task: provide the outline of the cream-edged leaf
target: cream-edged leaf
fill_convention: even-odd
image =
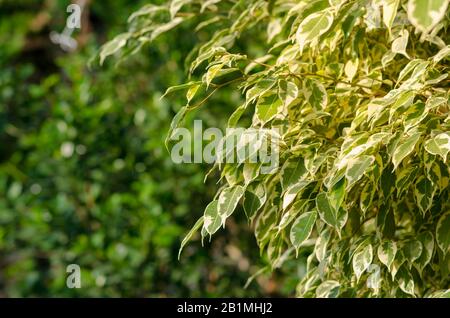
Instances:
[[[398,6],[399,6],[400,0],[384,0],[380,3],[382,4],[383,12],[383,22],[390,32],[391,32],[392,25],[395,18],[397,14]]]
[[[317,287],[316,292],[316,297],[319,298],[335,298],[339,295],[340,283],[334,280],[328,280],[323,282]]]
[[[421,133],[420,132],[416,132],[410,136],[405,137],[404,139],[400,141],[393,154],[392,161],[394,165],[394,169],[396,169],[401,162],[410,154],[413,152],[415,146],[419,139],[421,135]]]
[[[264,124],[268,122],[274,118],[282,109],[282,102],[279,98],[277,94],[272,94],[270,95],[262,96],[258,101],[255,112],[256,116],[261,123]]]
[[[291,228],[290,233],[290,239],[297,252],[297,253],[302,243],[310,237],[310,236],[317,218],[317,213],[314,209],[313,211],[307,212],[300,215],[294,222]]]
[[[377,250],[377,254],[379,259],[388,269],[391,268],[393,262],[395,258],[397,251],[397,246],[395,242],[391,241],[385,241],[381,244],[380,244]]]
[[[348,216],[347,212],[343,209],[335,210],[330,202],[328,197],[326,193],[322,192],[317,195],[316,200],[316,206],[320,217],[324,222],[333,227],[340,233],[340,231],[346,223]]]
[[[446,162],[448,153],[450,152],[450,132],[443,132],[426,141],[425,144],[425,150],[431,154],[441,156],[444,162]]]
[[[192,228],[187,234],[182,241],[179,250],[178,255],[178,259],[180,259],[181,253],[186,244],[191,240],[194,235],[200,228],[203,224],[204,218],[203,216],[201,217],[200,217]]]
[[[222,220],[222,224],[224,224],[226,219],[233,213],[239,201],[245,192],[243,187],[239,185],[236,185],[231,187],[225,188],[220,194],[218,200],[218,211],[220,216]]]
[[[413,25],[419,30],[427,34],[434,26],[436,26],[445,15],[449,0],[409,0],[407,6],[408,18]]]
[[[299,45],[301,53],[305,46],[313,41],[318,41],[319,36],[325,33],[331,27],[333,20],[333,14],[328,10],[324,10],[319,12],[314,13],[305,18],[300,24],[296,34],[296,40]]]
[[[362,275],[368,268],[372,262],[373,256],[373,249],[371,244],[367,244],[367,245],[359,247],[353,256],[352,263],[354,272],[358,280],[359,280]]]
[[[205,207],[204,216],[204,227],[206,230],[208,234],[212,235],[219,229],[222,224],[222,220],[218,210],[218,202],[219,201],[215,200],[211,202],[210,202],[206,208]]]
[[[114,39],[108,42],[101,47],[99,55],[100,57],[100,64],[103,64],[105,60],[108,56],[112,55],[119,51],[120,49],[126,45],[130,35],[129,33],[123,33],[118,35],[114,38]]]
[[[399,33],[399,37],[394,40],[391,47],[392,52],[404,55],[405,57],[409,58],[409,56],[406,51],[407,46],[409,37],[409,32],[405,29]]]

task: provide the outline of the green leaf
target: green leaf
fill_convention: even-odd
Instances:
[[[203,1],[200,12],[202,13],[207,9],[211,7],[214,9],[214,6],[215,4],[220,2],[222,0],[206,0],[204,1]]]
[[[317,259],[319,262],[323,262],[327,255],[328,247],[330,242],[331,234],[331,233],[328,228],[324,230],[322,230],[316,241],[316,242],[314,250],[314,254]]]
[[[376,190],[372,183],[371,182],[367,182],[363,188],[360,197],[360,208],[364,215],[369,209],[372,203]]]
[[[252,219],[259,210],[264,204],[266,200],[266,192],[263,184],[257,184],[255,187],[253,184],[247,188],[244,195],[244,200],[243,204],[245,213],[249,219]]]
[[[191,0],[172,0],[169,7],[171,18],[173,19],[175,16],[183,6],[193,1]]]
[[[397,190],[399,196],[403,196],[403,193],[407,192],[410,187],[412,184],[416,179],[418,168],[414,166],[410,166],[403,169],[397,170],[397,173],[395,187]]]
[[[243,172],[244,180],[246,185],[250,184],[254,179],[258,177],[260,171],[261,163],[251,163],[245,162],[243,166]]]
[[[222,224],[225,224],[226,219],[233,213],[239,201],[243,195],[245,191],[243,187],[239,185],[226,188],[220,193],[218,200],[218,211],[220,216],[222,220]]]
[[[235,109],[235,110],[229,118],[228,121],[228,127],[236,127],[236,126],[242,115],[245,111],[247,106],[247,104],[244,104]]]
[[[436,233],[436,240],[438,245],[445,255],[449,252],[450,248],[450,212],[445,213],[447,214],[442,215],[437,224]]]
[[[434,292],[430,295],[428,296],[431,298],[450,298],[450,289],[446,289],[448,290],[441,290]]]
[[[353,263],[353,269],[357,278],[358,281],[362,275],[368,268],[372,262],[373,256],[373,249],[371,243],[366,245],[358,248],[358,249],[353,256],[352,265]]]
[[[281,183],[284,192],[291,186],[300,182],[306,174],[307,172],[306,168],[304,164],[304,160],[301,158],[293,158],[285,163],[281,171]]]
[[[296,36],[296,40],[300,47],[300,50],[302,53],[304,46],[314,41],[318,41],[319,37],[327,31],[331,27],[333,20],[333,14],[328,10],[322,10],[324,11],[317,12],[310,15],[301,22],[297,31]]]
[[[421,135],[421,133],[420,132],[416,132],[410,136],[408,136],[402,139],[397,146],[394,151],[392,161],[394,165],[394,170],[395,170],[405,157],[406,158],[412,152]]]
[[[190,102],[195,96],[198,90],[202,85],[200,84],[193,84],[188,90],[186,94],[187,103],[189,104]]]
[[[344,72],[350,82],[352,81],[354,77],[357,73],[358,72],[359,60],[360,59],[356,58],[351,60],[350,61],[349,59],[345,65],[344,70]]]
[[[413,278],[410,272],[406,270],[406,269],[403,265],[399,270],[397,276],[398,283],[401,290],[406,293],[410,295],[415,296],[414,290],[414,286],[415,286]]]
[[[290,186],[289,187],[286,191],[283,196],[283,200],[282,209],[286,210],[289,206],[295,199],[299,193],[300,192],[308,185],[312,182],[308,180],[302,180]]]
[[[443,59],[450,55],[450,45],[448,45],[446,46],[440,50],[437,54],[433,56],[433,59],[432,59],[434,63],[438,63]]]
[[[429,264],[432,258],[434,250],[434,238],[431,232],[427,231],[428,232],[423,232],[418,235],[417,239],[422,243],[423,249],[421,256],[420,256],[415,264],[416,268],[420,271],[418,272],[423,272],[423,271],[427,264]]]
[[[258,244],[263,245],[263,246],[269,242],[271,238],[270,234],[271,234],[276,225],[276,219],[277,215],[275,209],[273,208],[271,209],[267,209],[263,210],[256,220],[255,225],[255,234]]]
[[[178,127],[180,123],[185,117],[188,112],[188,107],[185,106],[181,108],[173,118],[171,122],[170,127],[165,140],[165,144],[166,148],[170,148],[168,146],[171,139],[173,135],[173,131]]]
[[[399,270],[403,265],[406,260],[402,252],[403,251],[398,251],[394,260],[394,261],[391,266],[390,271],[392,280],[394,280]]]
[[[263,96],[258,100],[255,113],[259,121],[263,124],[267,123],[277,115],[282,109],[282,101],[279,99],[277,94],[273,94],[269,95]]]
[[[127,44],[128,38],[129,40],[130,34],[128,33],[123,33],[118,35],[112,40],[103,45],[100,50],[100,64],[102,65],[107,57],[114,54]]]
[[[403,116],[404,118],[404,123],[405,131],[407,131],[415,127],[424,119],[425,119],[428,114],[428,110],[426,108],[424,103],[422,102],[418,102],[411,106],[410,106]]]
[[[341,207],[345,197],[345,179],[342,179],[334,185],[329,191],[327,194],[327,198],[328,198],[330,204],[335,211],[338,211]]]
[[[384,68],[395,58],[396,54],[390,50],[391,51],[387,51],[383,56],[381,60],[382,66]]]
[[[267,33],[267,41],[270,42],[271,42],[273,38],[279,34],[282,30],[282,26],[281,19],[274,19],[268,24]]]
[[[316,297],[319,298],[337,298],[339,294],[340,285],[339,282],[332,280],[328,280],[323,282],[317,287],[316,292]]]
[[[407,7],[408,18],[411,23],[419,30],[427,34],[432,28],[438,24],[440,20],[444,17],[449,1],[447,0],[409,0]]]
[[[407,42],[408,44],[409,32],[405,29],[399,33],[399,37],[392,42],[392,46],[391,48],[392,52],[404,55],[405,57],[409,58],[409,56],[406,52]]]
[[[425,142],[425,150],[434,155],[438,155],[442,157],[444,162],[446,162],[448,153],[450,152],[450,132],[443,132],[445,133],[441,133],[430,139]]]
[[[203,84],[199,81],[192,81],[190,82],[174,86],[169,87],[161,97],[161,99],[174,92],[187,89],[191,89],[193,87],[198,87],[196,86]]]
[[[414,196],[419,207],[423,215],[432,207],[433,202],[433,198],[435,194],[436,188],[435,186],[428,178],[421,176],[417,182],[414,189]]]
[[[391,241],[385,241],[378,247],[377,252],[377,254],[380,261],[389,269],[390,269],[395,258],[397,251],[397,246],[395,242]]]
[[[289,81],[283,80],[281,80],[279,84],[279,97],[280,99],[283,103],[284,108],[287,109],[295,100],[298,96],[299,92],[298,87],[295,83]]]
[[[294,219],[295,217],[299,215],[305,211],[306,207],[307,200],[298,200],[283,214],[278,224],[278,231],[280,231],[287,227]]]
[[[344,209],[335,210],[330,202],[326,193],[320,192],[316,198],[316,206],[320,217],[324,222],[333,227],[340,233],[340,231],[344,226],[347,220],[348,215]]]
[[[155,28],[151,34],[150,39],[150,41],[152,41],[162,34],[174,28],[185,20],[181,17],[177,17],[167,23],[159,25],[159,26]]]
[[[158,6],[153,4],[147,4],[139,9],[137,12],[136,10],[133,14],[132,13],[128,19],[128,23],[132,22],[132,21],[138,17],[151,14],[159,11],[163,11],[167,10],[166,7],[162,6]]]
[[[431,96],[426,102],[426,109],[428,110],[432,110],[438,107],[447,103],[447,98],[443,97],[435,96]]]
[[[395,219],[394,213],[392,208],[387,204],[381,204],[381,206],[377,209],[379,209],[376,220],[378,228],[377,229],[383,236],[384,237],[391,239],[394,237],[396,228]]]
[[[396,15],[397,15],[398,6],[400,2],[400,0],[384,0],[380,3],[382,3],[383,13],[383,22],[388,29],[390,34],[391,32],[391,28]]]
[[[212,66],[208,68],[208,70],[205,75],[205,83],[208,88],[210,84],[215,77],[217,77],[218,73],[221,71],[224,66],[224,64],[215,64],[217,65],[212,65]]]
[[[423,248],[422,244],[419,240],[413,239],[406,242],[403,248],[403,252],[406,258],[406,259],[411,265],[414,264],[417,259],[419,259],[422,254]]]
[[[413,102],[416,94],[415,91],[411,90],[407,90],[399,94],[398,97],[392,106],[391,105],[390,111],[389,122],[393,122],[395,118],[395,116],[398,112],[408,108]]]
[[[178,259],[180,259],[181,253],[186,244],[191,240],[193,236],[200,228],[203,224],[203,217],[204,216],[200,217],[192,228],[184,238],[181,243],[178,254]]]
[[[290,233],[290,239],[298,254],[298,250],[303,242],[308,239],[312,231],[317,218],[317,212],[315,210],[308,212],[304,213],[297,218],[294,222],[291,228]]]
[[[256,100],[261,96],[265,94],[271,90],[276,83],[276,81],[272,79],[265,79],[257,82],[257,84],[248,90],[247,89],[246,96],[246,103],[247,105],[254,102]]]
[[[400,82],[405,79],[407,75],[409,75],[412,71],[416,69],[416,68],[419,69],[426,67],[428,64],[428,62],[420,59],[415,59],[411,61],[400,71],[397,81],[398,82]]]
[[[206,230],[208,234],[212,235],[219,229],[222,224],[222,220],[218,210],[218,200],[213,200],[215,201],[210,202],[205,209],[204,214],[204,227]]]

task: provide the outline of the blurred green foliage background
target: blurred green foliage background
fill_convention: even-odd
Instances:
[[[222,233],[202,247],[198,236],[185,249],[179,262],[176,257],[181,240],[202,213],[217,188],[213,178],[203,182],[208,166],[195,164],[174,165],[163,144],[172,117],[183,103],[183,98],[159,99],[166,87],[184,82],[183,59],[193,47],[193,38],[188,26],[180,28],[118,65],[112,60],[100,67],[94,63],[90,69],[87,64],[103,43],[125,29],[127,17],[147,1],[120,0],[110,1],[89,1],[83,13],[81,29],[73,35],[79,43],[78,49],[71,53],[64,52],[48,38],[51,31],[61,32],[65,25],[67,1],[0,0],[0,297],[26,296],[139,297],[164,296],[279,296],[293,293],[296,280],[276,273],[261,275],[245,289],[244,285],[248,278],[266,265],[260,258],[254,237],[244,220],[243,212],[237,214]],[[215,108],[195,114],[210,126],[223,127],[227,116],[238,101],[239,97],[222,94],[215,98]],[[82,289],[66,288],[66,266],[73,263],[81,265]],[[286,268],[291,274],[302,270],[289,263]]]

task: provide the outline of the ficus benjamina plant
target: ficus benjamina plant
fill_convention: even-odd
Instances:
[[[168,89],[167,93],[185,91],[187,101],[174,118],[168,135],[167,146],[171,145],[171,135],[188,113],[200,107],[207,109],[214,94],[221,90],[240,95],[242,101],[228,119],[228,127],[276,129],[279,142],[279,167],[270,173],[260,174],[261,164],[242,162],[213,166],[220,171],[220,185],[217,194],[182,243],[182,248],[198,230],[204,238],[211,236],[223,226],[239,204],[243,206],[261,251],[275,269],[301,254],[307,256],[306,274],[299,278],[296,295],[300,297],[442,297],[450,295],[450,114],[449,100],[450,13],[448,0],[174,0],[158,5],[150,3],[129,17],[129,30],[104,45],[99,55],[102,63],[108,55],[132,53],[181,23],[191,23],[197,43],[187,60],[188,82]],[[254,50],[248,41],[258,42],[259,50]],[[371,267],[379,269],[375,279]]]

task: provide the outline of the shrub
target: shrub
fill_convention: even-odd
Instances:
[[[284,260],[301,255],[307,256],[307,272],[297,285],[297,295],[305,297],[362,296],[441,296],[449,293],[450,247],[449,154],[450,150],[449,65],[449,13],[447,0],[404,0],[222,1],[175,0],[166,5],[147,5],[130,17],[130,31],[120,35],[104,46],[100,54],[101,60],[119,51],[126,53],[154,40],[158,36],[182,23],[192,24],[198,33],[196,46],[189,60],[190,82],[169,91],[187,89],[188,102],[173,119],[172,128],[180,126],[186,114],[198,106],[207,107],[209,97],[221,89],[231,89],[242,95],[242,102],[229,117],[228,126],[235,126],[251,120],[250,127],[278,129],[281,145],[279,153],[280,168],[270,174],[260,174],[260,165],[248,163],[227,164],[221,167],[222,186],[187,238],[200,229],[202,237],[213,235],[226,221],[240,200],[253,228],[259,246],[274,268],[281,267]],[[249,43],[259,42],[262,49],[254,50]]]

